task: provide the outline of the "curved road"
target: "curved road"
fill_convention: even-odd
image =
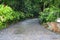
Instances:
[[[14,25],[11,25],[10,27],[0,31],[0,40],[60,40],[60,35],[47,30],[48,29],[46,29],[39,24],[39,20],[37,18],[35,19],[29,19],[18,23]]]

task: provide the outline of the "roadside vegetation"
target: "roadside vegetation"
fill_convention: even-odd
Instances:
[[[60,18],[60,0],[1,0],[0,3],[0,29],[6,28],[8,26],[13,23],[15,23],[22,20],[30,18],[39,18],[40,22],[43,24],[44,23],[51,22],[55,22],[57,18]]]

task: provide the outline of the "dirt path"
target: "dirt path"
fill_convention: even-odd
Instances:
[[[14,25],[12,25],[8,28],[1,31],[0,32],[0,40],[60,40],[60,35],[47,30],[44,28],[38,23],[40,21],[37,19],[28,19],[30,20],[26,20],[22,22],[18,23]]]

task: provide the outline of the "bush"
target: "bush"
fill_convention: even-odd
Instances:
[[[6,5],[6,6],[2,4],[0,6],[0,29],[7,27],[7,25],[17,21],[21,19],[21,18],[25,18],[25,16],[23,12],[17,12],[13,10],[12,9],[12,8]]]
[[[33,17],[33,14],[29,13],[26,13],[26,14],[23,12],[19,11],[15,11],[10,7],[6,5],[1,4],[0,7],[0,29],[8,27],[6,26],[10,24],[11,24],[24,19],[27,18]]]
[[[41,21],[41,23],[48,22],[52,22],[56,21],[56,20],[60,15],[59,16],[60,12],[59,9],[53,6],[52,7],[44,9],[44,11],[39,13],[40,14],[39,18]]]

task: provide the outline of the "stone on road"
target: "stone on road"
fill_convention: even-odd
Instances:
[[[39,24],[39,20],[37,18],[35,19],[31,19],[20,22],[14,25],[11,25],[10,27],[0,31],[0,40],[60,40],[60,35],[50,31],[46,29],[42,26]]]

